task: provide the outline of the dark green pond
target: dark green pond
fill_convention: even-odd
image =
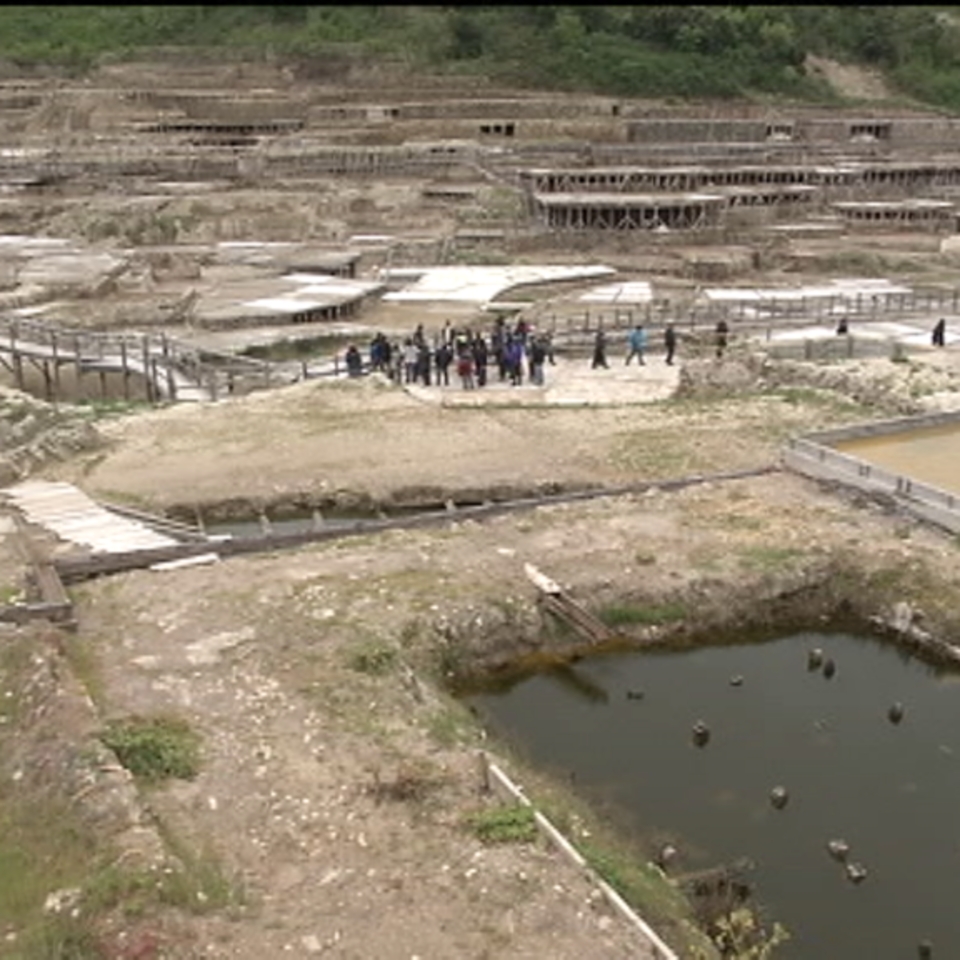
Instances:
[[[572,670],[520,678],[508,688],[466,696],[493,732],[540,766],[571,779],[629,830],[674,843],[681,851],[683,872],[749,858],[757,865],[748,876],[765,917],[780,920],[793,936],[777,955],[795,960],[902,960],[916,957],[919,941],[931,940],[936,958],[960,958],[960,912],[954,899],[960,891],[960,678],[943,675],[879,642],[846,634],[803,633],[767,642],[675,652],[617,654],[579,662]],[[849,843],[849,860],[867,868],[867,878],[857,885],[826,849],[833,838]],[[808,650],[820,647],[837,665],[833,678],[808,670]],[[691,731],[697,720],[707,723],[712,735],[706,747],[693,746]],[[769,794],[779,784],[790,792],[785,808],[774,809]],[[889,707],[899,701],[906,712],[898,725],[888,719]]]

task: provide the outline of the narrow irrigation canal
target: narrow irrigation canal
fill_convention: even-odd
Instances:
[[[756,867],[746,876],[763,915],[783,922],[793,937],[776,955],[798,960],[898,960],[919,956],[960,958],[960,914],[954,901],[960,875],[960,676],[942,674],[873,639],[841,633],[802,633],[760,643],[717,646],[690,651],[616,654],[582,661],[568,669],[519,678],[496,689],[467,695],[490,729],[535,763],[573,780],[589,796],[604,803],[627,828],[678,848],[677,873],[750,858]],[[710,732],[706,743],[695,743],[698,722]],[[823,651],[822,664],[811,665],[810,651]]]

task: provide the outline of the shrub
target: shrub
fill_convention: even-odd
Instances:
[[[468,818],[468,824],[473,833],[483,842],[488,844],[507,843],[531,843],[537,838],[537,827],[533,809],[523,804],[516,803],[494,807],[476,813]]]
[[[134,717],[111,722],[100,738],[104,744],[115,752],[120,763],[139,780],[151,784],[173,778],[190,780],[199,772],[200,738],[183,719],[166,716]]]

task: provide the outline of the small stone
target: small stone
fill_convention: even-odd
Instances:
[[[322,952],[323,946],[319,938],[312,934],[301,937],[301,943],[305,951],[310,954],[316,954]]]

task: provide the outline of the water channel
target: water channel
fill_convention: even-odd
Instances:
[[[914,428],[906,431],[841,441],[833,445],[838,450],[888,470],[940,488],[951,493],[960,495],[960,425],[952,424],[936,427]]]
[[[793,937],[776,955],[793,960],[899,960],[916,957],[920,941],[931,941],[934,957],[960,957],[960,914],[954,901],[960,865],[960,676],[943,674],[873,639],[842,633],[801,633],[766,642],[709,647],[691,651],[621,653],[581,661],[569,669],[518,678],[496,689],[466,695],[491,730],[535,764],[573,781],[590,798],[601,802],[621,828],[679,847],[684,872],[750,858],[756,867],[748,876],[763,916],[783,922]],[[861,883],[853,882],[826,846],[833,839],[849,844],[849,860],[868,871]],[[808,668],[808,651],[820,647],[837,668],[833,676]],[[693,745],[692,727],[702,720],[712,733],[706,746]],[[790,798],[781,810],[771,802],[771,790],[785,786]],[[893,704],[903,704],[903,719],[895,724],[888,715]]]

